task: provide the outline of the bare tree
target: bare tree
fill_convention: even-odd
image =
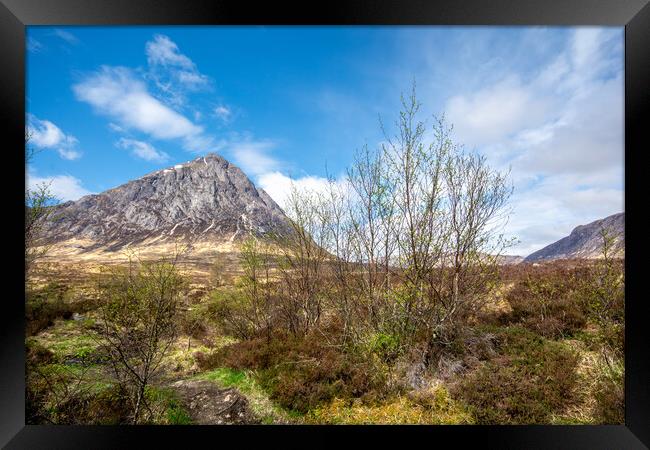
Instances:
[[[51,217],[53,210],[51,205],[57,200],[50,192],[48,185],[43,184],[38,186],[33,189],[26,189],[25,194],[25,273],[28,274],[36,261],[46,255],[49,249],[48,245],[42,241],[42,233],[46,222]]]
[[[450,143],[446,135],[437,136],[437,140],[426,142],[426,123],[418,119],[420,106],[413,87],[410,96],[402,99],[402,108],[396,126],[397,132],[392,137],[384,130],[386,142],[383,146],[383,156],[386,160],[385,183],[391,190],[390,194],[394,211],[390,216],[394,221],[388,229],[392,232],[397,252],[396,262],[404,279],[394,296],[393,321],[403,335],[413,334],[418,320],[428,325],[433,301],[429,275],[441,261],[444,241],[447,231],[443,206],[443,189],[441,175],[449,149]]]
[[[604,360],[611,369],[614,359],[622,359],[624,355],[624,310],[625,282],[624,263],[619,259],[615,258],[614,248],[617,238],[611,229],[602,227],[599,233],[602,241],[600,258],[596,261],[591,269],[591,275],[582,287],[585,302],[591,317],[600,328],[601,352]]]
[[[177,322],[176,317],[181,296],[186,284],[177,267],[179,256],[178,252],[172,259],[165,259],[154,262],[136,262],[130,257],[127,267],[109,269],[108,276],[100,280],[100,291],[104,297],[100,309],[102,320],[100,332],[101,345],[108,355],[115,378],[127,391],[132,404],[132,423],[136,424],[140,422],[143,406],[152,414],[145,395],[147,387],[159,372],[162,360],[174,342],[177,335]]]
[[[324,293],[328,298],[328,304],[333,308],[343,325],[343,338],[344,342],[356,337],[355,319],[358,314],[358,309],[361,303],[359,286],[364,283],[358,283],[353,262],[356,256],[354,241],[352,237],[355,233],[355,225],[351,217],[353,213],[353,204],[348,191],[349,185],[348,181],[341,182],[328,175],[326,191],[323,196],[323,208],[329,220],[326,221],[328,241],[327,248],[333,256],[329,266],[331,270],[326,274],[332,278],[331,288]]]
[[[305,333],[319,322],[321,317],[323,302],[325,262],[332,259],[327,249],[330,219],[322,197],[319,193],[310,190],[300,191],[292,184],[285,210],[290,219],[291,231],[287,234],[275,236],[275,243],[280,252],[278,259],[278,270],[283,282],[284,293],[287,299],[282,306],[284,316],[292,333]]]
[[[57,200],[51,193],[49,184],[41,184],[32,189],[25,187],[25,275],[29,273],[35,262],[46,254],[49,248],[42,240],[42,232],[46,223],[51,217],[53,211],[52,206]],[[25,153],[26,163],[29,163],[37,152],[29,144],[32,135],[25,131]]]
[[[380,277],[381,259],[387,252],[381,247],[388,242],[382,239],[382,234],[385,230],[382,225],[385,191],[382,181],[383,159],[364,146],[362,150],[357,152],[354,157],[354,161],[347,173],[347,181],[355,201],[350,216],[351,221],[352,241],[357,263],[364,268],[364,276],[360,279],[363,292],[363,300],[374,328],[378,328],[381,316],[380,309],[381,294],[379,290],[381,281]]]
[[[352,165],[347,174],[350,208],[352,258],[362,270],[363,304],[367,304],[371,327],[378,331],[395,333],[407,339],[423,332],[431,342],[448,342],[458,324],[465,321],[483,305],[496,281],[498,257],[508,243],[498,232],[508,214],[507,203],[513,189],[508,183],[508,174],[493,170],[482,156],[465,151],[451,139],[452,128],[446,124],[444,117],[435,119],[431,128],[419,118],[421,107],[413,87],[410,95],[402,98],[402,108],[393,134],[389,134],[383,124],[384,142],[376,152],[365,147],[356,154]]]
[[[272,262],[271,259],[270,249],[253,236],[251,236],[243,243],[241,251],[242,265],[244,271],[244,275],[241,280],[242,286],[247,303],[246,307],[252,327],[254,331],[265,330],[268,342],[271,338],[272,328],[272,288],[270,274]]]
[[[357,151],[343,183],[329,178],[325,192],[292,189],[286,210],[292,221],[293,233],[278,246],[282,253],[279,266],[286,299],[284,303],[291,331],[309,329],[321,316],[321,298],[325,297],[342,319],[346,337],[359,336],[359,325],[371,332],[386,333],[398,336],[402,344],[425,337],[430,346],[448,344],[462,325],[467,323],[486,302],[497,281],[497,268],[500,254],[509,244],[499,232],[509,214],[507,206],[512,191],[507,172],[501,172],[490,167],[485,157],[466,151],[452,141],[452,127],[446,124],[444,117],[435,118],[431,127],[420,118],[420,107],[414,86],[409,96],[402,96],[402,109],[391,133],[381,124],[385,140],[375,151],[365,147]]]
[[[444,269],[448,268],[450,282],[445,295],[441,296],[443,308],[442,322],[449,322],[452,329],[455,322],[465,319],[482,307],[490,291],[496,285],[498,260],[502,251],[510,244],[497,233],[508,212],[505,208],[513,190],[507,180],[509,175],[491,169],[485,157],[474,153],[467,153],[460,149],[456,149],[448,157],[443,172],[446,189],[445,202],[447,206],[448,226],[449,232],[446,240]]]

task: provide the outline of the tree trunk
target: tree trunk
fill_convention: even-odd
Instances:
[[[141,386],[139,387],[137,399],[135,408],[133,421],[133,425],[136,425],[138,422],[139,415],[141,404],[142,399],[144,395],[145,384],[141,384]]]

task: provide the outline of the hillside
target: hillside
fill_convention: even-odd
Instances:
[[[603,242],[600,233],[601,228],[608,229],[615,237],[615,241],[613,250],[613,254],[617,256],[624,256],[625,236],[624,238],[625,218],[625,213],[623,212],[574,228],[569,235],[531,254],[525,258],[524,262],[535,262],[562,259],[577,258],[597,258],[600,256]]]

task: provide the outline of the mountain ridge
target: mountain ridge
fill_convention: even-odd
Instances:
[[[588,259],[601,257],[603,241],[599,231],[603,228],[610,230],[614,238],[612,254],[617,257],[624,256],[625,238],[624,233],[625,217],[625,213],[621,212],[574,228],[569,235],[532,253],[525,258],[523,262],[534,262],[547,261],[559,259],[580,258]]]

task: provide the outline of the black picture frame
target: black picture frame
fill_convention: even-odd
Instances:
[[[278,444],[286,448],[342,446],[354,438],[362,439],[361,445],[414,445],[439,446],[443,442],[492,448],[638,449],[650,447],[650,372],[648,355],[650,306],[642,292],[643,260],[646,250],[641,203],[645,166],[642,162],[650,105],[650,7],[647,0],[576,0],[572,1],[498,0],[406,0],[396,1],[380,0],[333,1],[301,4],[228,0],[0,0],[0,50],[2,66],[0,73],[0,123],[6,125],[3,141],[5,165],[2,178],[5,242],[11,244],[6,251],[0,333],[0,444],[9,448],[131,448],[137,440],[147,443],[147,447],[192,445],[199,438],[210,446],[233,445],[248,448],[253,437],[262,445]],[[626,336],[625,425],[615,426],[311,426],[162,427],[38,426],[25,425],[24,272],[21,261],[20,222],[24,209],[24,166],[23,137],[25,113],[25,25],[177,25],[272,24],[479,25],[592,25],[625,27],[625,151],[626,255]]]

